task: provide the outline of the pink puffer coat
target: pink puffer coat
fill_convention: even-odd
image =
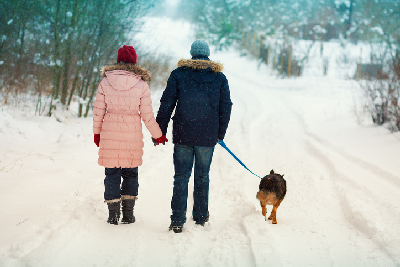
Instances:
[[[146,81],[150,79],[150,75],[147,70],[132,64],[119,63],[119,64],[104,67],[102,74],[104,78],[99,85],[93,110],[93,130],[94,134],[100,134],[99,165],[110,168],[118,167],[127,168],[133,168],[142,165],[143,148],[144,146],[141,119],[154,139],[162,136],[162,133],[154,117],[149,87]]]

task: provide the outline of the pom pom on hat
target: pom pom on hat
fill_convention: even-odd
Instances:
[[[137,55],[135,49],[131,46],[130,46],[125,45],[120,48],[119,47],[117,58],[117,63],[123,62],[127,63],[136,64],[137,60]]]
[[[193,56],[210,56],[210,51],[208,43],[204,40],[199,40],[201,39],[194,41],[191,46],[190,54]]]

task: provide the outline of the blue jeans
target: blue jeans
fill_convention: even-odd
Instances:
[[[175,225],[183,225],[186,221],[187,202],[188,192],[188,185],[194,162],[194,187],[193,196],[194,202],[192,214],[194,221],[202,223],[207,216],[208,210],[209,184],[209,174],[214,148],[215,147],[210,147],[190,146],[175,144],[173,157],[175,170],[174,181],[173,196],[171,202],[172,215],[171,216],[171,222]]]
[[[104,200],[113,200],[120,199],[121,195],[138,196],[138,186],[139,188],[138,180],[138,167],[135,168],[105,168],[105,174],[106,176],[104,180],[105,189],[104,196]],[[123,180],[121,185],[121,176]]]

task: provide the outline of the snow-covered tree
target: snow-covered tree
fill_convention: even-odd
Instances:
[[[68,107],[73,97],[78,96],[82,103],[79,111],[79,115],[87,115],[96,87],[99,76],[99,70],[102,65],[115,61],[115,54],[119,46],[123,44],[128,38],[127,34],[139,30],[138,17],[157,0],[51,0],[34,1],[30,0],[1,0],[0,5],[0,79],[2,83],[2,90],[6,93],[18,90],[37,90],[39,94],[51,94],[51,100],[49,114],[51,114],[54,103],[60,103],[64,106]],[[83,103],[86,103],[86,111],[83,111]]]

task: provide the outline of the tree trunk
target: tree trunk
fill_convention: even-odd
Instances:
[[[50,103],[49,111],[48,116],[52,115],[53,104],[53,100],[57,99],[59,94],[60,85],[61,77],[61,68],[58,64],[62,64],[58,62],[60,57],[60,45],[59,30],[58,25],[60,18],[60,10],[61,0],[57,0],[56,7],[56,12],[54,16],[54,43],[55,41],[54,48],[54,58],[55,62],[53,73],[53,84],[52,97]]]
[[[73,13],[71,21],[71,26],[70,24],[71,31],[68,32],[68,38],[66,42],[65,53],[64,52],[63,73],[63,79],[61,93],[61,102],[64,106],[66,104],[67,100],[69,80],[69,72],[71,57],[71,51],[72,39],[75,33],[77,20],[78,16],[78,7],[80,0],[76,0],[74,4]]]

